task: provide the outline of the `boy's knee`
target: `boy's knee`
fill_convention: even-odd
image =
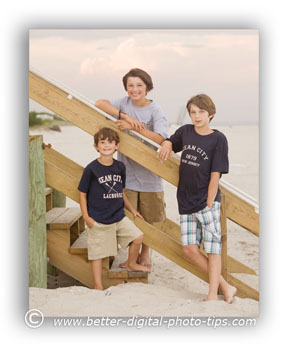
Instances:
[[[144,235],[141,235],[132,242],[135,244],[141,244],[143,241]]]
[[[182,248],[183,252],[186,257],[193,257],[197,256],[198,252],[199,254],[199,249],[197,245],[186,245],[188,246],[183,246]]]

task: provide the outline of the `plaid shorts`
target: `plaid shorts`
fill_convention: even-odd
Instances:
[[[220,202],[214,201],[211,209],[207,206],[203,209],[195,213],[190,214],[186,215],[180,215],[181,234],[181,238],[182,246],[193,245],[198,245],[199,248],[203,241],[203,246],[206,253],[221,254],[221,236],[220,213]]]

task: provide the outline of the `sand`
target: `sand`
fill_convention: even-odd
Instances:
[[[259,302],[249,299],[241,299],[236,297],[232,304],[227,304],[220,295],[220,301],[204,302],[209,285],[153,250],[152,259],[153,265],[148,284],[134,283],[121,284],[115,287],[111,287],[102,292],[89,289],[62,273],[57,277],[49,277],[49,288],[59,287],[54,289],[48,289],[30,288],[30,308],[36,308],[43,312],[44,316],[80,316],[162,316],[233,317],[250,317],[257,316],[259,311]],[[250,195],[258,202],[258,126],[214,126],[227,135],[229,147],[230,172],[223,179]],[[43,134],[45,144],[51,143],[53,148],[84,166],[95,158],[95,149],[93,148],[92,137],[74,126],[64,126],[61,133],[57,132],[40,130],[29,132],[33,134]],[[259,282],[258,251],[259,239],[255,236],[228,220],[228,254],[247,265],[256,271],[257,275],[239,274],[232,274],[254,288],[259,290]],[[164,182],[165,199],[167,206],[167,217],[179,224],[176,197],[176,187]],[[114,269],[126,253],[120,249],[117,261],[114,265]],[[67,206],[77,206],[75,202],[67,199]],[[174,131],[177,126],[170,126],[170,132]]]

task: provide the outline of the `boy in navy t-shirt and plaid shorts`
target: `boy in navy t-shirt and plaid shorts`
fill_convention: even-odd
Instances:
[[[218,287],[220,287],[224,295],[226,302],[231,303],[236,292],[236,288],[228,284],[221,275],[221,253],[220,196],[219,181],[221,175],[228,172],[229,165],[228,158],[228,146],[226,136],[219,131],[210,128],[209,124],[216,112],[215,105],[209,96],[202,94],[190,98],[186,106],[193,124],[183,125],[169,138],[163,143],[159,156],[161,162],[171,156],[172,151],[177,152],[182,151],[179,173],[179,182],[177,192],[178,207],[180,215],[181,235],[181,241],[185,255],[209,275],[209,291],[206,300],[217,300]],[[201,241],[209,259],[200,252]]]

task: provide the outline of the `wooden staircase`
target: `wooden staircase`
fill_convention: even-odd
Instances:
[[[179,159],[173,157],[160,164],[156,151],[118,128],[109,116],[72,91],[37,73],[29,71],[29,97],[93,136],[102,127],[110,127],[119,134],[121,144],[119,151],[152,172],[158,175],[176,187],[179,179]],[[142,220],[136,218],[135,223],[144,234],[144,243],[167,258],[189,271],[204,281],[208,281],[208,276],[202,272],[190,261],[184,256],[179,238],[179,225],[167,219],[164,223],[153,226]],[[92,283],[92,275],[90,266],[84,249],[71,250],[71,241],[76,231],[71,230],[72,224],[69,229],[47,230],[47,235],[52,238],[47,239],[49,256],[53,265],[53,261],[50,249],[55,256],[54,265],[59,268],[63,267],[67,273],[90,287]],[[84,168],[48,146],[44,150],[45,182],[79,204],[79,193],[77,189]],[[221,218],[225,227],[226,218],[238,224],[259,238],[259,217],[258,206],[253,203],[240,192],[221,182],[220,187],[225,199],[221,209]],[[227,255],[227,233],[222,236],[223,248],[223,257],[222,274],[228,282],[238,288],[237,296],[259,300],[259,292],[234,276],[233,273],[239,273],[256,274],[254,270]],[[119,283],[132,280],[128,273],[111,273],[110,259],[103,260],[103,279],[105,287]],[[31,226],[31,245],[38,245],[38,239]],[[40,153],[36,160],[31,153],[31,162],[38,161],[40,169],[44,154]],[[39,270],[33,267],[33,261],[31,261],[31,276],[38,276]],[[36,207],[30,220],[35,221],[38,211]],[[43,269],[43,259],[46,255],[41,253],[42,259],[37,268]],[[37,189],[34,193],[41,197],[41,193]],[[132,217],[126,210],[126,216]],[[80,228],[76,232],[81,233]]]
[[[47,250],[47,255],[49,259],[49,263],[82,283],[88,287],[93,288],[93,279],[91,265],[90,261],[88,261],[87,246],[81,248],[73,247],[74,244],[85,229],[85,225],[80,208],[53,208],[51,195],[54,191],[50,188],[46,188],[46,202]],[[126,282],[139,282],[148,283],[148,273],[141,272],[113,271],[111,269],[114,257],[108,257],[103,260],[102,270],[103,272],[103,282],[104,288]]]

